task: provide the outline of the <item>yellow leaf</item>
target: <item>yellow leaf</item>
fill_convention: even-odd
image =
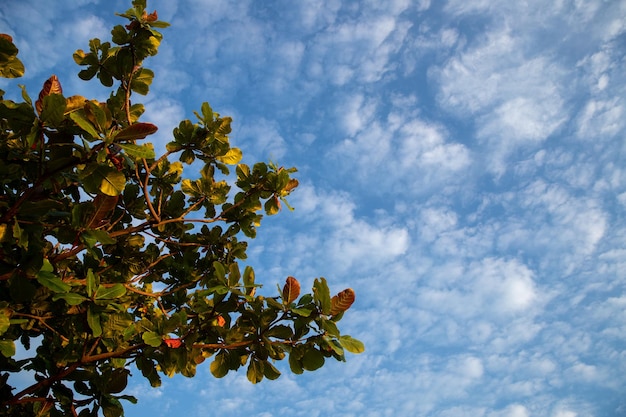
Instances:
[[[239,163],[239,162],[242,158],[242,151],[238,148],[230,148],[226,154],[217,158],[220,161],[227,164],[232,165]]]

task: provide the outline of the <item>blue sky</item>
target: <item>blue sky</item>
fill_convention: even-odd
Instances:
[[[204,366],[193,379],[165,377],[163,387],[154,390],[138,375],[131,380],[130,393],[140,398],[137,406],[126,405],[127,416],[315,416],[551,417],[626,416],[626,1],[394,0],[267,0],[158,0],[147,4],[169,23],[159,55],[145,64],[156,72],[144,119],[160,126],[156,140],[162,147],[176,124],[207,100],[216,112],[234,117],[232,142],[244,151],[245,162],[270,159],[299,169],[300,187],[290,200],[297,210],[266,219],[249,251],[249,261],[269,293],[290,274],[309,287],[315,277],[325,276],[335,291],[351,286],[358,299],[342,322],[342,331],[364,341],[368,351],[299,377],[285,371],[280,379],[251,386],[242,372],[216,381]],[[71,55],[95,36],[105,39],[131,2],[95,0],[3,0],[0,4],[0,31],[11,34],[28,69],[23,82],[34,97],[50,74],[58,75],[66,93],[105,98],[104,91],[79,80]],[[19,89],[3,80],[0,87],[18,99]]]

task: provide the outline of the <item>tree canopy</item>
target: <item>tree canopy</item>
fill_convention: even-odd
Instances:
[[[143,65],[146,59],[157,54],[167,23],[159,20],[156,12],[148,13],[145,0],[134,0],[130,9],[118,15],[128,22],[113,27],[111,41],[90,40],[88,51],[78,50],[72,56],[81,69],[77,76],[86,81],[95,79],[112,90],[106,102],[64,95],[60,79],[51,75],[34,102],[22,85],[22,102],[8,100],[0,93],[0,414],[15,416],[99,415],[110,417],[123,415],[122,400],[136,402],[135,398],[124,394],[132,368],[141,373],[154,388],[161,384],[161,374],[195,376],[197,366],[209,359],[210,372],[218,378],[243,367],[252,383],[281,376],[274,363],[287,358],[290,370],[297,374],[321,368],[327,358],[345,361],[345,352],[360,353],[364,348],[360,341],[340,333],[337,324],[354,301],[355,293],[348,288],[332,296],[326,278],[315,278],[311,293],[300,295],[300,282],[290,275],[278,289],[262,296],[253,268],[239,265],[246,258],[247,242],[255,237],[264,214],[273,215],[289,205],[285,198],[298,186],[294,169],[260,161],[251,166],[241,163],[242,151],[230,144],[231,118],[221,116],[204,102],[194,120],[181,120],[161,156],[147,138],[158,130],[157,125],[140,120],[145,107],[133,98],[148,94],[155,73]],[[0,34],[0,77],[21,78],[25,70],[11,36]],[[32,385],[12,387],[14,375],[26,371],[32,376]],[[16,341],[30,354],[16,356]]]

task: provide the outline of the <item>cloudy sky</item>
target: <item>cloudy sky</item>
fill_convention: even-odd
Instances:
[[[144,119],[160,126],[157,141],[165,144],[173,127],[208,100],[216,112],[234,117],[233,144],[243,149],[246,163],[269,159],[299,169],[300,188],[291,197],[296,210],[266,219],[249,251],[249,261],[270,292],[290,274],[309,287],[315,277],[326,276],[335,292],[351,286],[358,299],[342,322],[342,331],[366,342],[367,352],[298,377],[285,370],[280,380],[251,385],[242,372],[216,381],[204,366],[194,379],[165,377],[163,387],[152,390],[139,374],[131,380],[130,393],[140,398],[138,406],[126,405],[127,416],[327,416],[548,417],[626,416],[626,1],[622,0],[323,0],[152,0],[147,5],[169,23],[159,55],[145,64],[156,73]],[[28,70],[22,81],[34,97],[50,74],[58,75],[66,93],[105,98],[104,91],[79,80],[71,55],[75,49],[86,49],[89,38],[108,39],[110,27],[123,21],[113,15],[130,7],[130,0],[1,0],[0,31],[12,34]],[[0,82],[8,96],[20,98],[15,83]]]

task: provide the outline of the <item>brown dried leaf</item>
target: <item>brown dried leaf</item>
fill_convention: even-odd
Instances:
[[[86,226],[87,229],[94,229],[101,226],[102,222],[108,218],[115,208],[119,200],[119,196],[111,196],[103,194],[98,194],[93,201],[93,205],[95,206],[95,211],[92,217]]]
[[[293,276],[288,276],[282,292],[283,297],[283,301],[286,305],[290,303],[297,299],[300,293],[300,284]]]
[[[331,302],[331,308],[330,315],[333,316],[347,310],[352,305],[355,300],[355,293],[351,287],[340,292],[336,295],[332,297]]]
[[[289,192],[290,192],[297,187],[298,187],[299,183],[297,179],[293,178],[292,179],[291,178],[286,186],[285,185],[284,191]]]

